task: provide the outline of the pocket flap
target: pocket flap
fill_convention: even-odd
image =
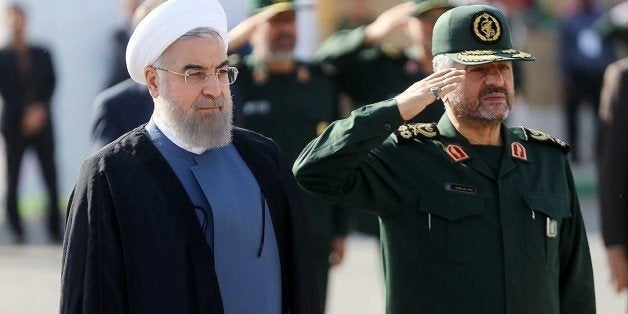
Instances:
[[[524,198],[527,204],[531,209],[535,211],[540,212],[553,219],[558,220],[572,216],[569,207],[567,198],[559,196],[550,196],[528,195],[524,195]]]
[[[462,195],[455,193],[434,193],[427,195],[421,195],[419,199],[419,210],[425,213],[434,214],[444,218],[450,221],[454,221],[471,216],[485,213],[484,212],[484,199],[476,195],[472,196]]]

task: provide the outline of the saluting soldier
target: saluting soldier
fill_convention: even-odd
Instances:
[[[572,173],[567,159],[568,145],[545,133],[521,127],[507,128],[503,122],[511,108],[514,96],[512,62],[533,61],[534,57],[513,47],[506,18],[499,10],[487,5],[472,5],[453,8],[441,16],[435,24],[432,50],[435,73],[416,83],[396,97],[355,110],[350,117],[333,123],[304,149],[293,168],[299,183],[307,190],[337,204],[372,211],[380,216],[387,291],[386,310],[389,314],[424,313],[509,313],[595,313],[594,283],[588,244]],[[403,124],[440,98],[444,101],[446,111],[437,124]]]
[[[432,73],[431,54],[432,30],[437,17],[455,6],[450,0],[410,0],[397,5],[385,11],[372,23],[349,30],[342,30],[335,33],[326,40],[316,54],[325,72],[334,78],[344,92],[348,94],[357,107],[393,97],[405,90],[408,86]],[[417,122],[434,122],[445,112],[441,103],[425,109],[417,118]],[[388,42],[393,32],[402,27],[410,45],[404,49],[396,48]]]
[[[305,145],[323,131],[331,121],[338,119],[336,84],[322,72],[317,65],[295,59],[294,50],[297,38],[296,10],[304,8],[290,1],[280,0],[251,0],[249,11],[252,15],[236,26],[229,34],[229,47],[234,52],[248,42],[253,50],[250,54],[234,62],[239,70],[238,80],[235,84],[237,114],[243,126],[269,137],[274,140],[290,162],[294,162]],[[344,245],[346,234],[346,211],[333,209],[331,205],[302,191],[303,197],[315,241],[316,260],[320,290],[324,306],[329,266],[341,263],[344,252]]]

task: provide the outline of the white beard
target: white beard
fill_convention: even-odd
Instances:
[[[220,98],[204,98],[187,107],[178,99],[171,94],[167,86],[164,85],[163,95],[158,96],[155,100],[155,113],[160,119],[173,133],[176,138],[189,146],[205,150],[224,146],[231,142],[232,136],[232,101],[230,96],[228,99]],[[207,102],[210,102],[212,106],[221,106],[222,110],[215,112],[198,112],[197,108],[204,107]]]

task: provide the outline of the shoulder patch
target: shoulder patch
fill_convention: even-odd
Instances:
[[[411,141],[414,139],[431,139],[436,137],[440,134],[435,123],[408,123],[400,126],[395,133],[400,142],[406,142]]]
[[[560,139],[552,136],[544,132],[537,130],[523,127],[519,127],[512,130],[522,138],[527,141],[536,142],[546,143],[556,147],[564,153],[569,153],[570,149],[569,145]]]

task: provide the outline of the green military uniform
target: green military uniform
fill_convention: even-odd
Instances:
[[[367,210],[379,215],[385,268],[388,314],[420,313],[443,314],[466,313],[594,313],[593,277],[586,235],[573,180],[563,146],[549,136],[540,133],[502,127],[504,142],[501,159],[495,172],[490,168],[491,160],[471,146],[454,128],[445,114],[437,125],[403,126],[397,136],[389,136],[402,122],[395,100],[391,100],[356,110],[349,119],[337,121],[317,139],[309,144],[295,164],[294,170],[299,183],[307,190],[339,205]]]
[[[567,158],[568,145],[542,132],[521,128],[510,129],[499,123],[501,146],[472,145],[456,129],[450,117],[465,127],[485,131],[489,127],[470,126],[469,116],[459,116],[449,111],[435,124],[403,124],[399,106],[394,99],[356,109],[349,118],[335,122],[321,135],[307,146],[296,161],[293,170],[300,185],[312,193],[339,205],[371,211],[379,216],[386,282],[386,309],[389,314],[423,313],[438,314],[474,313],[491,314],[595,313],[594,283],[588,244],[573,178]],[[498,61],[531,61],[535,58],[527,53],[513,49],[508,26],[502,13],[490,6],[472,5],[452,9],[441,16],[435,24],[432,51],[434,55],[443,54],[459,64],[470,65],[469,72],[484,68],[473,66]],[[496,74],[491,78],[459,78],[456,87],[462,89],[478,84],[478,94],[489,88],[504,88],[511,86],[512,76]],[[451,106],[488,106],[487,102],[457,102],[448,97]],[[439,98],[440,88],[430,87],[429,91]]]
[[[238,78],[234,85],[236,116],[242,126],[260,133],[274,140],[290,162],[294,161],[304,146],[325,129],[330,122],[338,118],[337,103],[337,94],[335,84],[314,65],[296,61],[294,71],[286,74],[272,73],[268,71],[264,62],[254,55],[248,55],[235,64],[239,71]],[[329,263],[329,257],[332,249],[331,242],[334,237],[347,235],[346,210],[334,209],[332,205],[303,192],[302,196],[314,238],[316,261],[322,305],[325,301]]]

